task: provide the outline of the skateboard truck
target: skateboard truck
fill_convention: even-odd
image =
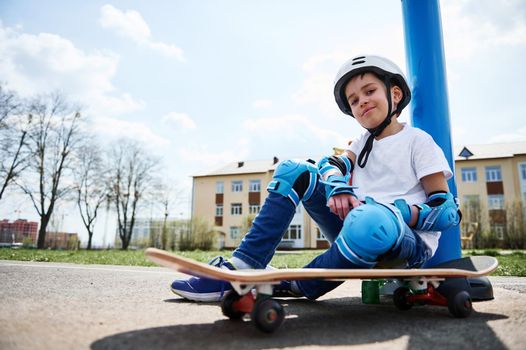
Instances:
[[[461,318],[468,317],[473,311],[472,303],[478,301],[493,300],[493,295],[492,286],[487,277],[480,277],[478,278],[431,278],[413,279],[406,281],[405,286],[399,287],[394,291],[393,297],[393,301],[396,307],[401,310],[408,310],[414,305],[430,305],[447,306],[449,311],[454,317]]]
[[[234,282],[232,284],[233,290],[227,293],[221,303],[221,307],[223,314],[232,320],[242,319],[245,314],[250,314],[252,321],[258,329],[264,332],[270,333],[278,329],[285,317],[285,313],[281,304],[272,298],[272,284],[245,284]],[[255,293],[251,292],[255,287]]]

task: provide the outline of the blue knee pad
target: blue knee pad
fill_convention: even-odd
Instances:
[[[293,159],[291,160],[286,160],[278,164],[273,176],[273,180],[268,184],[267,189],[270,192],[276,193],[288,198],[297,206],[300,200],[308,200],[312,195],[316,186],[318,174],[318,170],[314,162],[310,160],[306,161]]]
[[[402,225],[403,223],[401,215],[397,215],[386,206],[375,202],[373,199],[368,197],[365,204],[351,210],[344,221],[343,227],[336,241],[336,243],[341,253],[349,260],[354,263],[364,267],[373,267],[380,256],[398,247],[403,237],[402,232]]]

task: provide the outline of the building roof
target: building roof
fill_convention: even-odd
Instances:
[[[510,143],[476,144],[458,146],[454,148],[455,161],[470,160],[492,159],[499,158],[510,158],[517,155],[526,155],[526,142],[514,142]],[[278,159],[274,159],[239,161],[227,163],[226,165],[207,171],[193,175],[193,177],[215,176],[257,173],[264,173],[275,170]],[[300,157],[300,159],[307,159],[310,157]]]
[[[238,174],[259,173],[265,173],[275,169],[278,161],[276,157],[276,163],[273,159],[259,160],[255,160],[232,162],[225,165],[219,168],[193,175],[193,177],[213,176],[226,175]]]
[[[274,171],[280,160],[279,158],[275,157],[272,159],[258,160],[238,161],[229,163],[221,167],[193,175],[192,177],[219,176],[226,175],[264,173]],[[296,157],[283,158],[286,159],[299,159],[303,160],[312,159],[317,160],[323,158],[320,156],[302,156]]]
[[[455,160],[477,160],[484,159],[509,158],[518,155],[526,155],[526,142],[513,142],[509,143],[496,143],[488,144],[466,145],[462,145],[454,148]]]

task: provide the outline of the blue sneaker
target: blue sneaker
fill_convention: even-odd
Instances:
[[[293,290],[291,281],[281,281],[279,285],[274,285],[273,288],[273,297],[286,297],[284,298],[292,297],[297,298],[302,297],[304,296],[300,293]]]
[[[233,288],[228,282],[200,277],[192,277],[188,279],[175,280],[171,285],[172,292],[186,299],[194,301],[207,302],[221,301],[225,294]],[[214,266],[231,270],[237,270],[229,261],[222,257],[218,256],[210,261],[209,264]]]

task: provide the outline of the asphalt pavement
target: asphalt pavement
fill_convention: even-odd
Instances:
[[[490,349],[526,349],[526,278],[491,277],[496,300],[474,304],[475,312],[467,319],[454,319],[445,307],[427,306],[414,307],[407,311],[399,311],[386,299],[379,305],[366,305],[361,303],[359,281],[350,281],[315,302],[302,299],[282,299],[287,315],[282,327],[272,334],[265,334],[255,329],[249,320],[231,321],[222,315],[217,303],[195,303],[184,301],[170,292],[169,285],[173,279],[182,275],[165,268],[0,261],[0,349],[230,349]]]

